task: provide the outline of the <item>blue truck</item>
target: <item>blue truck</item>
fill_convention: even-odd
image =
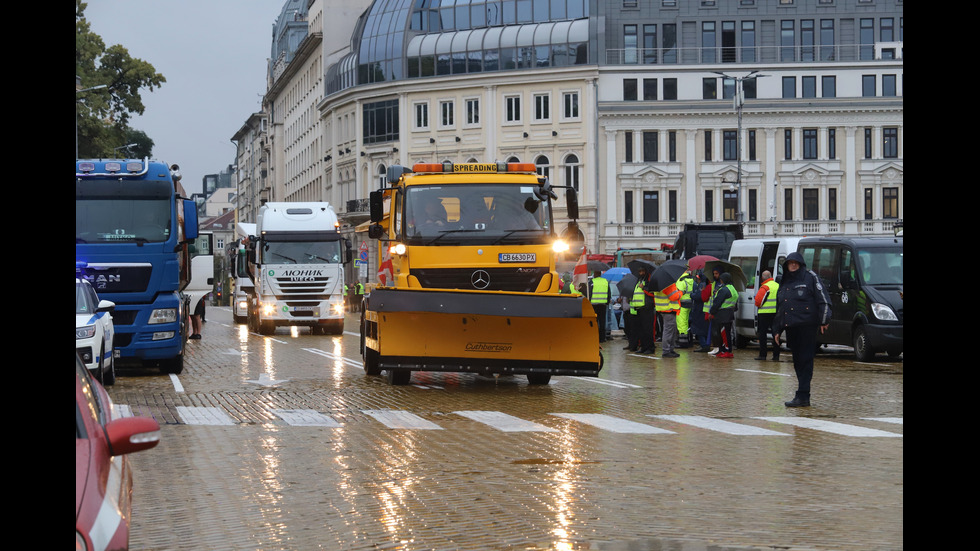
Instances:
[[[114,302],[115,348],[121,363],[129,361],[159,367],[162,372],[179,374],[183,370],[185,345],[189,334],[188,319],[191,298],[183,292],[191,280],[191,243],[199,236],[198,219],[195,202],[187,198],[180,182],[179,166],[145,158],[140,159],[76,159],[76,272],[92,283],[100,297]]]

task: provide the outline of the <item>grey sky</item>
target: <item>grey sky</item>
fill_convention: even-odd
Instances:
[[[141,92],[146,111],[131,121],[131,127],[144,131],[154,142],[154,157],[180,166],[186,191],[190,193],[200,192],[203,175],[217,173],[235,161],[235,147],[230,139],[252,113],[259,110],[261,97],[265,90],[267,60],[270,54],[272,26],[282,9],[285,0],[89,0],[84,14],[92,29],[107,45],[120,44],[134,57],[150,62],[168,81],[158,90]],[[84,83],[89,87],[99,83]]]

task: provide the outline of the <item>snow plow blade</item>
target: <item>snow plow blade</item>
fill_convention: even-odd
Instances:
[[[373,290],[366,298],[362,331],[366,372],[372,375],[386,369],[389,373],[419,371],[466,372],[484,374],[526,374],[531,382],[546,382],[551,375],[597,376],[602,364],[596,316],[589,302],[580,296],[504,292],[385,289]]]

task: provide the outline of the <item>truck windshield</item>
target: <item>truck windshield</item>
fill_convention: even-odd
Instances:
[[[877,248],[861,249],[857,251],[858,265],[859,272],[863,282],[870,285],[889,284],[903,285],[903,248],[898,246],[893,248]]]
[[[425,245],[478,244],[525,244],[545,242],[551,235],[551,214],[549,202],[539,200],[535,193],[536,185],[498,184],[461,184],[436,186],[415,186],[408,188],[404,202],[405,238],[408,243]]]
[[[77,180],[76,185],[76,243],[119,242],[123,241],[166,242],[172,234],[171,209],[173,191],[169,182],[160,182],[108,180]]]
[[[299,242],[277,241],[265,241],[263,248],[263,263],[270,264],[335,264],[341,262],[341,241],[305,241]]]

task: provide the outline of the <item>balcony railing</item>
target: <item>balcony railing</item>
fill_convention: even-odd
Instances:
[[[348,200],[346,203],[346,213],[361,213],[368,212],[370,208],[369,199],[363,198],[361,199]]]
[[[784,46],[772,46],[689,48],[636,48],[606,49],[605,63],[609,65],[652,64],[706,64],[729,63],[764,63],[769,64],[811,62],[863,61],[903,59],[903,42],[889,42],[876,44]]]

